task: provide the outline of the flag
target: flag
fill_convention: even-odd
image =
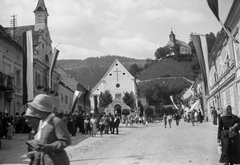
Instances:
[[[229,37],[230,38],[231,38],[233,42],[238,43],[239,43],[231,33],[225,26],[220,19],[219,16],[218,0],[207,0],[209,6],[213,13],[216,17],[217,19],[220,23],[223,28]]]
[[[203,78],[205,93],[207,96],[209,93],[208,83],[209,71],[208,54],[208,49],[207,45],[206,36],[202,35],[193,35],[192,33],[191,37],[197,53],[198,58],[200,65],[200,67]]]
[[[218,20],[219,21],[220,21],[219,16],[218,4],[218,0],[207,0],[209,6],[212,11]]]
[[[71,112],[74,112],[79,96],[80,97],[82,93],[83,92],[77,91],[76,90],[73,96],[73,100],[71,110]]]
[[[57,59],[59,52],[59,50],[55,48],[54,47],[54,51],[53,54],[50,68],[49,73],[49,90],[53,89],[52,88],[52,76],[53,72]]]
[[[173,96],[171,94],[170,99],[175,107],[177,110],[178,108],[174,102],[173,100]]]
[[[33,100],[33,45],[32,36],[32,32],[31,30],[23,33],[23,97],[22,104],[24,105],[29,101]]]

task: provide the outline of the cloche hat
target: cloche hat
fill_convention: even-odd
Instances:
[[[27,103],[27,104],[30,108],[31,109],[40,111],[49,113],[52,112],[52,101],[51,97],[45,94],[37,94],[39,95],[35,96],[34,100],[31,102]]]
[[[32,110],[29,108],[28,107],[24,116],[25,117],[30,117],[39,118],[40,120],[40,116]]]

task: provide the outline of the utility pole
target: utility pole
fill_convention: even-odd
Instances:
[[[17,15],[14,14],[11,16],[12,18],[10,22],[11,25],[13,29],[13,36],[12,36],[15,41],[15,31],[17,24],[17,18],[16,20]]]

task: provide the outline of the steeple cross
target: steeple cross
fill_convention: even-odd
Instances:
[[[116,71],[112,71],[115,72],[116,72],[117,78],[117,83],[118,81],[118,72],[120,72],[122,71],[118,71],[118,68],[116,68]]]

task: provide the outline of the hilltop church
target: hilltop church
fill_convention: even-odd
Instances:
[[[121,63],[116,59],[105,74],[93,89],[92,88],[90,100],[91,100],[91,109],[99,108],[98,107],[99,99],[99,95],[107,90],[109,90],[113,98],[113,102],[105,109],[105,113],[107,114],[111,113],[112,114],[116,114],[120,115],[122,110],[125,109],[130,109],[122,100],[123,96],[124,98],[124,93],[129,92],[127,93],[133,92],[136,97],[137,91],[137,89],[135,79]]]

